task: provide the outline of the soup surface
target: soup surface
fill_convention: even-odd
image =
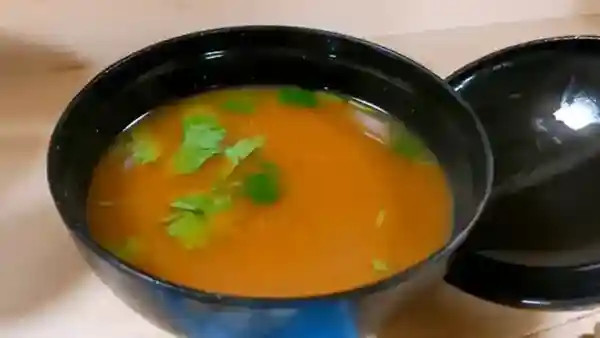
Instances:
[[[444,174],[431,153],[400,122],[377,110],[330,93],[306,91],[295,87],[267,87],[219,90],[198,95],[155,110],[123,132],[96,167],[88,198],[88,218],[93,237],[115,254],[146,272],[170,281],[207,291],[249,296],[282,297],[316,295],[346,290],[374,282],[412,266],[443,246],[450,235],[452,201]]]

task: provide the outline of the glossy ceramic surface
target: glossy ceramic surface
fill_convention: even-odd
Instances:
[[[462,289],[479,297],[514,306],[550,309],[586,306],[600,301],[600,224],[600,210],[598,202],[600,195],[600,40],[596,37],[575,36],[539,40],[508,48],[482,58],[452,74],[447,81],[472,106],[488,133],[495,158],[495,177],[492,197],[476,228],[454,261],[446,280]]]
[[[159,326],[190,337],[303,337],[308,336],[334,338],[356,337],[360,332],[367,332],[380,321],[390,304],[414,284],[424,284],[428,272],[444,266],[445,259],[462,241],[482,209],[491,188],[492,160],[485,133],[472,112],[441,79],[413,61],[382,47],[354,38],[317,30],[287,27],[238,27],[195,33],[168,40],[139,51],[108,68],[91,81],[70,103],[57,125],[52,137],[48,157],[48,176],[51,192],[59,212],[84,256],[99,277],[125,302]],[[444,248],[413,268],[382,281],[356,290],[346,290],[336,294],[296,299],[249,298],[203,292],[176,285],[143,273],[124,263],[97,245],[89,236],[86,224],[85,202],[93,168],[102,153],[121,130],[148,110],[172,100],[213,88],[251,84],[294,84],[310,89],[332,89],[373,103],[402,119],[427,142],[446,171],[455,197],[453,236]]]

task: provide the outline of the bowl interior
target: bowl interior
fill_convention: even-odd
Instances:
[[[118,133],[141,115],[164,103],[214,88],[247,85],[289,84],[311,89],[330,89],[370,102],[399,118],[422,137],[439,159],[448,176],[454,196],[454,231],[449,243],[455,243],[473,221],[487,196],[491,178],[491,159],[485,136],[471,112],[440,79],[427,70],[402,56],[373,44],[336,34],[308,29],[285,27],[240,27],[190,34],[151,46],[120,61],[97,76],[74,98],[59,121],[52,137],[48,160],[48,175],[52,193],[60,213],[68,227],[92,245],[86,230],[85,200],[93,169],[99,158]],[[98,254],[108,255],[100,249],[94,247]],[[391,278],[399,281],[401,275]]]

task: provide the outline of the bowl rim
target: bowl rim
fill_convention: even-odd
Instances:
[[[600,35],[582,34],[573,34],[569,35],[564,35],[545,37],[537,39],[516,43],[491,52],[480,57],[462,66],[455,70],[444,79],[447,83],[455,92],[460,93],[461,87],[457,88],[457,84],[452,83],[459,81],[461,84],[469,79],[464,76],[470,76],[483,68],[487,67],[497,59],[508,58],[507,54],[527,52],[527,49],[534,48],[546,45],[550,46],[553,44],[557,44],[576,41],[585,41],[596,42],[600,41]]]
[[[376,43],[344,34],[320,29],[298,26],[276,25],[242,25],[240,26],[228,26],[193,32],[177,36],[154,43],[127,55],[106,67],[91,79],[74,97],[65,108],[53,130],[47,155],[47,179],[54,204],[66,226],[78,241],[82,243],[97,256],[118,270],[134,278],[173,292],[186,298],[209,304],[240,306],[255,308],[282,308],[298,306],[308,302],[350,299],[383,290],[399,284],[409,279],[418,272],[449,255],[461,244],[472,229],[487,202],[491,192],[493,176],[493,158],[486,132],[478,118],[467,103],[440,77],[422,65],[399,53]],[[257,297],[206,291],[182,285],[142,271],[133,265],[121,260],[100,245],[83,231],[83,227],[68,223],[57,202],[59,188],[54,183],[49,171],[51,161],[62,126],[86,93],[92,90],[96,84],[112,71],[134,60],[142,54],[173,44],[207,35],[216,35],[239,32],[259,31],[284,30],[289,34],[308,33],[327,38],[335,38],[354,44],[365,46],[377,53],[383,54],[412,67],[431,78],[434,83],[452,96],[472,120],[482,146],[486,167],[484,189],[484,193],[479,201],[469,222],[461,232],[452,236],[444,246],[409,268],[368,284],[353,288],[330,293],[291,297]]]

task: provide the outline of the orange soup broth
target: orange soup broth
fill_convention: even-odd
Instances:
[[[181,118],[204,107],[217,108],[227,97],[228,91],[209,92],[159,109],[140,122],[160,145],[161,157],[153,163],[125,168],[123,155],[115,151],[108,152],[97,165],[88,200],[88,215],[92,236],[107,249],[130,238],[136,238],[140,250],[131,260],[132,264],[155,276],[201,290],[248,296],[281,297],[314,295],[342,291],[374,282],[414,265],[442,247],[449,237],[451,226],[451,196],[441,169],[436,163],[419,163],[394,154],[387,146],[365,135],[364,130],[353,116],[354,107],[345,102],[327,101],[312,109],[286,106],[279,103],[274,89],[252,89],[247,92],[258,99],[256,112],[249,114],[218,112],[219,121],[227,130],[226,143],[245,137],[264,135],[267,141],[259,154],[278,165],[281,175],[282,196],[275,204],[258,206],[244,198],[234,198],[232,209],[214,216],[211,238],[203,248],[188,250],[166,233],[164,219],[170,214],[169,204],[181,195],[208,190],[229,160],[221,156],[210,159],[194,174],[180,175],[173,173],[170,159],[182,141]],[[386,262],[385,272],[374,268],[374,260]],[[240,176],[244,171],[244,164],[232,176]]]

